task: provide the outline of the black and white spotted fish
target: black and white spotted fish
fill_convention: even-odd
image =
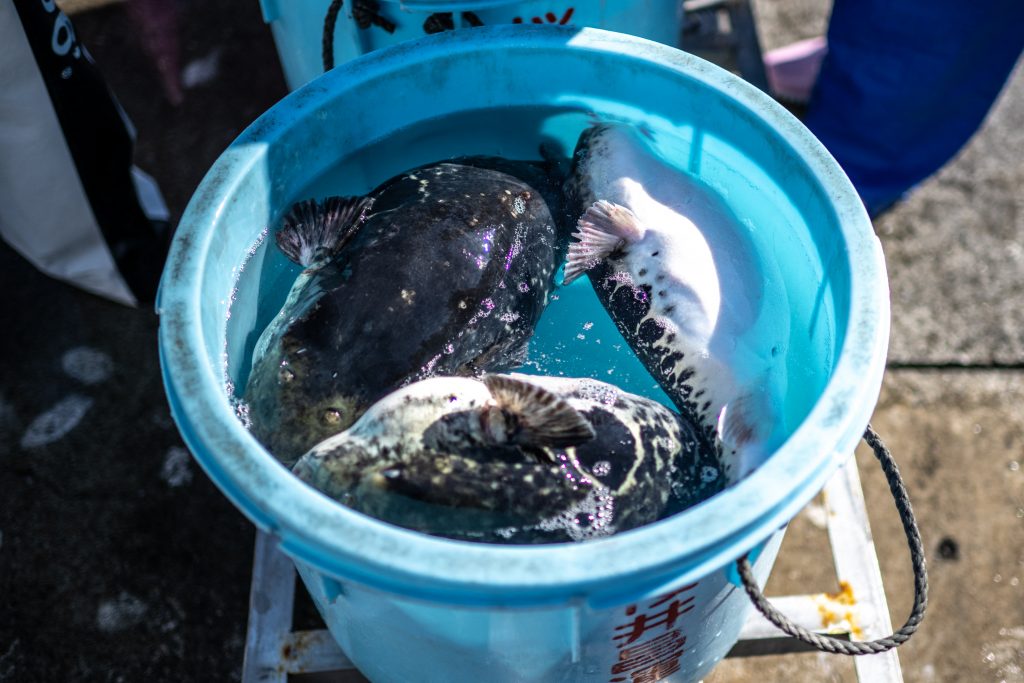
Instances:
[[[787,295],[776,264],[758,256],[745,229],[714,191],[661,158],[638,129],[618,124],[600,124],[585,131],[578,142],[566,190],[579,215],[577,241],[571,244],[564,276],[566,284],[586,272],[596,292],[630,346],[681,411],[693,417],[721,448],[732,481],[744,477],[767,457],[773,430],[783,420],[777,409],[786,386],[785,359],[790,327]]]
[[[688,490],[717,477],[711,449],[701,449],[697,429],[665,406],[594,380],[514,375],[486,375],[482,378],[436,377],[407,386],[376,403],[351,428],[317,445],[300,459],[292,470],[301,479],[354,509],[401,526],[450,537],[503,542],[551,542],[599,537],[655,521],[668,512],[674,483]]]
[[[276,234],[277,244],[293,261],[305,266],[281,311],[263,332],[254,349],[252,371],[243,395],[255,435],[288,467],[311,446],[351,425],[372,403],[406,383],[437,374],[455,375],[512,369],[521,363],[527,342],[549,298],[555,272],[564,256],[571,226],[562,207],[560,180],[552,180],[540,164],[475,157],[421,167],[390,179],[363,197],[340,197],[297,203]]]

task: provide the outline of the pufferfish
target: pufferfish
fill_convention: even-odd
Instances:
[[[280,312],[263,331],[254,348],[252,370],[243,394],[254,435],[287,467],[322,439],[345,430],[374,402],[405,384],[434,375],[469,375],[510,370],[521,364],[528,342],[553,290],[555,273],[564,257],[571,227],[562,207],[561,180],[544,164],[483,157],[466,157],[419,167],[389,179],[364,196],[299,201],[285,217],[276,233],[277,247],[303,268]]]
[[[693,491],[717,478],[717,461],[691,422],[658,403],[595,380],[510,374],[488,374],[481,378],[435,377],[412,384],[378,401],[349,429],[318,444],[298,460],[293,471],[299,478],[351,508],[399,526],[458,539],[521,543],[575,541],[605,536],[653,522],[679,507],[672,491]]]
[[[746,229],[716,192],[665,160],[638,128],[619,123],[590,126],[579,138],[565,192],[579,220],[564,270],[565,285],[584,274],[626,341],[679,410],[697,422],[706,438],[719,448],[731,482],[747,476],[770,454],[773,436],[784,431],[780,406],[787,386],[786,357],[790,332],[788,297],[778,264],[757,252]]]

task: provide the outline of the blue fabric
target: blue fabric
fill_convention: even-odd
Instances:
[[[948,161],[978,129],[1024,48],[1024,0],[835,0],[828,32],[828,50],[804,122],[838,160],[858,190],[871,215],[876,215]]]

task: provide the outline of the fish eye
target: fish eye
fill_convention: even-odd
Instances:
[[[338,424],[341,422],[342,414],[340,410],[336,408],[327,408],[323,414],[323,420],[328,424]]]

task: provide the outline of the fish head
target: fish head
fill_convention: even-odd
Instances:
[[[423,380],[389,393],[364,411],[352,426],[319,442],[303,454],[292,468],[293,473],[308,484],[345,503],[358,507],[361,503],[351,497],[368,495],[375,496],[390,487],[387,480],[399,471],[396,467],[407,467],[414,462],[423,467],[430,457],[430,432],[445,418],[476,414],[479,405],[487,400],[487,391],[482,383],[471,378],[445,377]]]
[[[295,337],[286,333],[280,344],[276,345],[254,366],[246,388],[245,399],[253,416],[252,431],[274,456],[288,466],[314,445],[349,428],[370,405],[365,398],[347,389],[328,353],[306,344],[299,344]]]
[[[569,181],[579,183],[586,182],[591,186],[600,185],[603,178],[613,169],[616,176],[629,175],[628,170],[638,158],[642,159],[651,153],[652,134],[640,126],[617,122],[602,122],[593,125],[583,131],[577,141],[573,156],[573,161]]]
[[[379,442],[362,440],[346,431],[324,440],[302,455],[292,468],[292,473],[302,481],[346,505],[365,478],[373,477],[372,472],[385,463],[393,450],[382,446]]]
[[[574,152],[574,156],[586,153],[598,148],[604,148],[610,145],[619,145],[634,138],[639,130],[636,126],[620,122],[604,121],[593,124],[583,131],[578,139]]]
[[[593,190],[595,166],[599,166],[603,153],[603,140],[609,128],[608,124],[595,124],[583,131],[578,138],[574,151],[569,172],[564,183],[563,193],[566,197],[570,212],[578,212],[584,206],[593,202],[595,197]]]

